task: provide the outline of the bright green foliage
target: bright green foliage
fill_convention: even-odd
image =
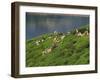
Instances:
[[[50,66],[65,65],[76,65],[85,64],[89,64],[89,35],[77,36],[77,33],[76,35],[75,30],[74,30],[69,33],[71,34],[65,33],[64,33],[61,35],[58,34],[54,35],[54,33],[44,34],[40,36],[39,36],[27,41],[26,44],[26,67],[44,66]],[[88,31],[89,33],[88,25],[84,26],[83,27],[78,29],[80,32],[85,33],[83,32]],[[56,35],[58,37],[56,38],[60,41],[55,44],[57,44],[55,48],[53,48],[51,47],[53,47],[54,39]],[[52,51],[46,54],[43,54],[43,51],[48,48],[51,48],[53,49],[52,50]],[[36,45],[36,41],[40,41],[39,45]],[[62,36],[65,35],[64,39],[61,40],[61,36]],[[44,41],[41,41],[42,40]]]

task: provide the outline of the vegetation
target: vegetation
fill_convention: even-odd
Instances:
[[[26,67],[43,66],[49,66],[66,65],[76,65],[85,64],[89,64],[89,34],[86,34],[87,31],[89,33],[88,25],[85,26],[81,27],[78,29],[77,30],[79,31],[76,31],[76,29],[66,33],[61,33],[57,32],[46,34],[42,34],[44,35],[39,36],[27,41],[26,44]],[[78,34],[81,33],[81,35]]]

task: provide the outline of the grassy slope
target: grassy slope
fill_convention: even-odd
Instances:
[[[40,66],[49,66],[64,65],[73,65],[84,64],[88,64],[89,62],[89,36],[84,36],[80,37],[76,35],[75,36],[75,32],[74,30],[68,35],[69,34],[64,34],[66,35],[64,39],[59,42],[57,47],[54,49],[48,54],[42,55],[42,51],[52,46],[53,40],[55,36],[56,35],[52,35],[53,33],[41,35],[41,36],[34,38],[26,42],[26,65],[27,67]],[[42,40],[40,39],[45,38],[44,42],[41,42],[40,45],[37,46],[35,43],[37,40]],[[84,30],[88,27],[87,26],[83,26],[85,27],[80,28],[80,30]],[[52,36],[51,35],[53,36],[49,39],[48,37]],[[60,38],[60,36],[57,37]]]

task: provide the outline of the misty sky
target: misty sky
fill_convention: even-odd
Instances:
[[[65,15],[59,14],[61,15],[53,14],[39,13],[26,13],[26,40],[27,40],[40,35],[42,34],[54,32],[54,31],[61,32],[67,32],[72,30],[73,29],[77,28],[81,26],[83,26],[87,24],[89,24],[89,16],[84,16],[80,15],[82,16],[78,15],[80,16],[73,15],[63,14]]]

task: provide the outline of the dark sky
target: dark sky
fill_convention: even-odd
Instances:
[[[60,15],[54,14],[39,13],[26,13],[26,38],[27,40],[40,35],[42,34],[54,32],[54,31],[61,32],[67,32],[72,30],[73,29],[77,28],[81,26],[83,26],[87,24],[89,24],[89,16],[85,15],[84,16],[82,15],[73,15],[63,14],[65,15],[59,14]]]

